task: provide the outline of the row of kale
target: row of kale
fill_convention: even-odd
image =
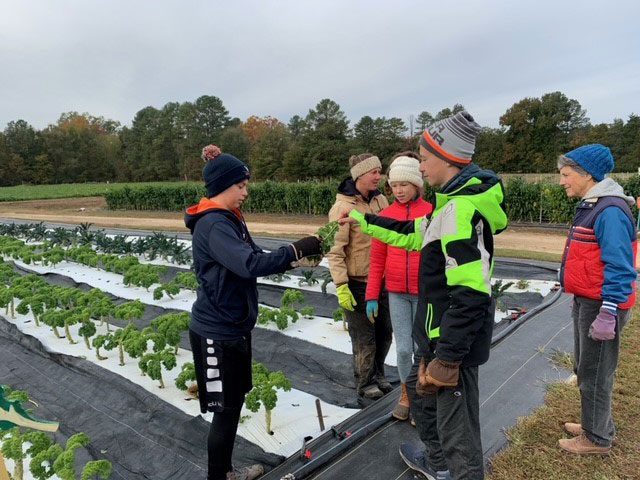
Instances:
[[[87,447],[91,441],[85,433],[77,433],[68,438],[64,446],[57,443],[47,433],[40,431],[28,430],[15,426],[7,430],[0,431],[1,451],[5,458],[12,461],[14,465],[12,476],[13,480],[22,480],[24,475],[25,462],[28,462],[30,472],[35,480],[47,480],[55,474],[59,478],[65,480],[73,480],[77,478],[76,461],[76,454],[79,449]],[[80,475],[81,480],[99,479],[105,480],[111,477],[112,465],[109,461],[102,459],[87,462],[82,468]],[[16,411],[27,411],[22,404],[27,404],[31,401],[26,391],[14,390],[9,385],[0,385],[0,394],[6,403]],[[0,474],[3,467],[0,463]]]
[[[65,248],[47,243],[32,245],[11,236],[0,237],[0,255],[19,260],[28,265],[38,263],[54,266],[63,261],[69,261],[92,267],[99,267],[107,271],[122,275],[124,285],[142,287],[148,290],[154,285],[153,298],[159,301],[165,294],[172,299],[183,290],[195,291],[198,285],[195,273],[188,271],[177,273],[172,280],[162,283],[161,279],[168,269],[163,266],[140,263],[138,258],[132,255],[122,256],[111,254],[100,254],[87,245]],[[288,326],[289,322],[295,323],[301,316],[313,317],[314,311],[313,306],[305,306],[304,294],[296,290],[290,289],[284,292],[279,309],[260,308],[258,323],[264,325],[272,321],[282,330]],[[301,278],[310,285],[317,281],[313,275]],[[340,312],[336,312],[334,319],[342,319]]]
[[[13,223],[0,224],[0,235],[22,238],[29,242],[45,242],[49,245],[65,248],[83,246],[91,247],[102,253],[124,255],[139,255],[151,260],[159,258],[181,265],[189,265],[192,260],[189,246],[174,236],[172,237],[159,232],[154,232],[150,236],[110,235],[106,234],[104,230],[91,229],[92,223],[83,223],[72,229],[63,227],[49,228],[42,221],[40,223],[21,224]]]
[[[138,366],[143,375],[159,382],[160,389],[165,387],[162,372],[176,367],[178,350],[182,335],[189,327],[190,318],[188,312],[172,313],[159,316],[152,320],[150,326],[140,329],[135,324],[144,316],[146,305],[138,300],[117,305],[97,287],[85,292],[77,288],[55,286],[32,274],[21,276],[7,263],[1,262],[0,267],[0,307],[6,308],[6,314],[15,319],[16,313],[23,315],[32,314],[37,327],[43,325],[49,327],[57,338],[66,338],[71,345],[78,342],[72,335],[70,326],[79,326],[77,333],[83,337],[86,348],[94,351],[97,361],[108,359],[99,352],[118,350],[119,365],[124,366],[127,358],[138,360]],[[291,383],[282,372],[271,372],[262,364],[253,362],[253,380],[254,388],[247,396],[245,403],[250,411],[257,412],[262,404],[265,408],[267,431],[270,431],[271,413],[277,402],[276,390],[281,389],[287,391],[291,390]],[[291,318],[298,318],[300,314],[293,309],[293,305],[303,299],[300,291],[290,290],[283,295],[283,309],[266,309],[277,313],[275,319],[280,318],[280,312]],[[176,388],[198,394],[194,388],[195,374],[193,363],[185,362],[175,382]],[[111,318],[126,322],[124,328],[110,329]],[[301,311],[308,316],[313,313],[307,307]],[[104,326],[102,333],[98,333],[99,326]]]

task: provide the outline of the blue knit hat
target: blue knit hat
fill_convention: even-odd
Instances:
[[[207,196],[212,197],[217,195],[233,185],[241,182],[250,178],[250,173],[247,165],[232,155],[228,154],[222,154],[218,147],[211,145],[203,148],[203,157],[207,162],[203,170],[203,177],[207,191]]]
[[[564,156],[575,162],[588,173],[598,182],[603,180],[606,174],[610,173],[614,169],[615,161],[609,148],[599,144],[589,144],[577,148],[565,154]]]

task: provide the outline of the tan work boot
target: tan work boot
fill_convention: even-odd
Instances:
[[[573,436],[579,436],[584,434],[584,431],[580,423],[567,422],[563,425],[565,432]],[[617,441],[615,436],[612,441],[612,446],[617,446]]]
[[[409,399],[407,392],[407,388],[405,383],[401,383],[401,396],[392,413],[392,416],[397,419],[403,421],[408,419],[409,417],[410,404]]]
[[[575,437],[584,434],[584,431],[580,423],[565,422],[563,426],[565,431],[566,432],[571,435]]]
[[[611,447],[604,447],[596,445],[583,434],[582,435],[569,439],[560,439],[559,444],[560,448],[568,452],[576,454],[594,454],[607,455],[611,452]]]
[[[253,480],[259,477],[264,474],[264,469],[262,465],[258,464],[255,464],[250,466],[246,467],[239,468],[227,473],[227,480]]]

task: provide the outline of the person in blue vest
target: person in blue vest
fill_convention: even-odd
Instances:
[[[630,317],[630,311],[635,301],[637,234],[630,206],[634,203],[632,198],[625,195],[621,186],[612,179],[605,176],[614,169],[614,159],[608,147],[598,144],[583,145],[559,157],[560,185],[565,189],[567,196],[580,198],[564,251],[560,273],[561,282],[565,292],[574,295],[572,313],[574,325],[574,362],[581,399],[581,423],[566,422],[563,429],[574,438],[559,440],[560,449],[576,454],[609,454],[615,433],[611,407],[614,376],[618,361],[621,332]]]

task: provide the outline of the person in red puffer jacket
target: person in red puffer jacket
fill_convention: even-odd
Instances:
[[[402,389],[401,397],[393,412],[393,416],[400,420],[406,420],[409,416],[410,405],[405,382],[412,368],[414,352],[412,334],[413,319],[416,313],[418,301],[418,277],[420,258],[420,252],[412,252],[385,244],[374,238],[371,243],[369,272],[366,291],[367,315],[371,319],[378,314],[378,300],[383,284],[389,293],[389,308],[393,331],[396,343],[397,365]],[[398,220],[408,220],[425,217],[433,212],[433,206],[422,198],[424,185],[417,154],[411,152],[402,152],[394,157],[389,169],[388,180],[395,198],[393,204],[381,211],[378,215]]]

